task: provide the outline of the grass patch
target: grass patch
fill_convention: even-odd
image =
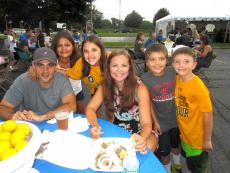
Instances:
[[[103,45],[104,43],[105,47],[119,47],[117,48],[121,47],[121,48],[123,47],[134,48],[134,42],[104,42]],[[230,49],[230,43],[213,43],[212,46],[213,48],[224,49]]]
[[[105,47],[109,47],[114,48],[112,47],[116,48],[120,48],[118,47],[123,48],[133,48],[134,47],[134,43],[132,42],[105,42],[103,43]]]
[[[3,34],[0,34],[0,39],[7,39],[7,35]]]
[[[114,30],[108,29],[98,29],[97,32],[100,37],[121,37],[119,36],[126,37],[136,37],[137,33],[140,32],[144,32],[145,36],[148,36],[150,31],[151,30],[141,29],[135,29],[135,31],[134,32],[126,33],[116,32],[115,34]]]
[[[212,46],[214,48],[226,49],[230,49],[230,43],[213,43]]]

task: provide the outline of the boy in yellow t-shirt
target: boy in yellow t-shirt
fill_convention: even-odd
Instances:
[[[189,169],[194,173],[207,173],[208,169],[208,153],[212,148],[212,143],[211,138],[213,122],[212,107],[208,89],[200,79],[200,78],[193,74],[193,70],[195,69],[196,65],[195,54],[191,48],[186,47],[176,50],[173,54],[173,66],[178,75],[176,78],[176,86],[175,91],[177,115],[177,119],[179,127],[181,133],[181,137],[182,155],[186,157],[186,162]]]

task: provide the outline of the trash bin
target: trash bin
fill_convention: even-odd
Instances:
[[[0,55],[7,56],[9,56],[8,42],[7,37],[8,36],[2,35],[0,33]]]

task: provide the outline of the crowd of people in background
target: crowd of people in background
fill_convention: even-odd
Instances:
[[[9,51],[9,57],[11,61],[11,64],[10,69],[15,72],[18,68],[16,65],[18,60],[20,59],[20,55],[18,54],[18,50],[23,49],[20,51],[25,51],[31,55],[31,57],[33,53],[37,48],[44,47],[51,47],[52,38],[42,31],[42,29],[38,29],[34,30],[29,28],[25,30],[25,32],[20,34],[17,39],[17,37],[13,29],[14,28],[8,27],[6,31],[4,32],[7,36]],[[80,31],[78,31],[70,32],[71,36],[74,41],[75,44],[80,50],[82,42],[92,35],[95,37],[98,37],[97,33],[95,29],[91,32],[87,32],[84,28],[81,34]]]

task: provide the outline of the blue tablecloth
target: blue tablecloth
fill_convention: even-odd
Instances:
[[[149,149],[147,155],[143,155],[138,152],[137,151],[137,156],[140,162],[140,173],[166,173],[166,172],[163,166],[155,156]],[[74,173],[78,172],[85,173],[91,173],[96,172],[90,169],[91,168],[84,170],[75,170],[56,165],[52,163],[40,159],[36,159],[34,163],[33,167],[42,173],[51,173],[55,172],[62,173]],[[106,121],[101,119],[97,120],[101,126],[104,133],[102,137],[130,137],[130,134],[121,128]],[[39,122],[41,123],[35,122],[31,122],[34,124],[38,126],[40,130],[45,130],[54,131],[58,128],[56,124],[49,124],[46,122]],[[87,132],[79,133],[81,134],[88,137],[89,135],[89,130],[85,131]],[[75,117],[80,116],[85,117],[82,115],[78,114],[74,114]]]

